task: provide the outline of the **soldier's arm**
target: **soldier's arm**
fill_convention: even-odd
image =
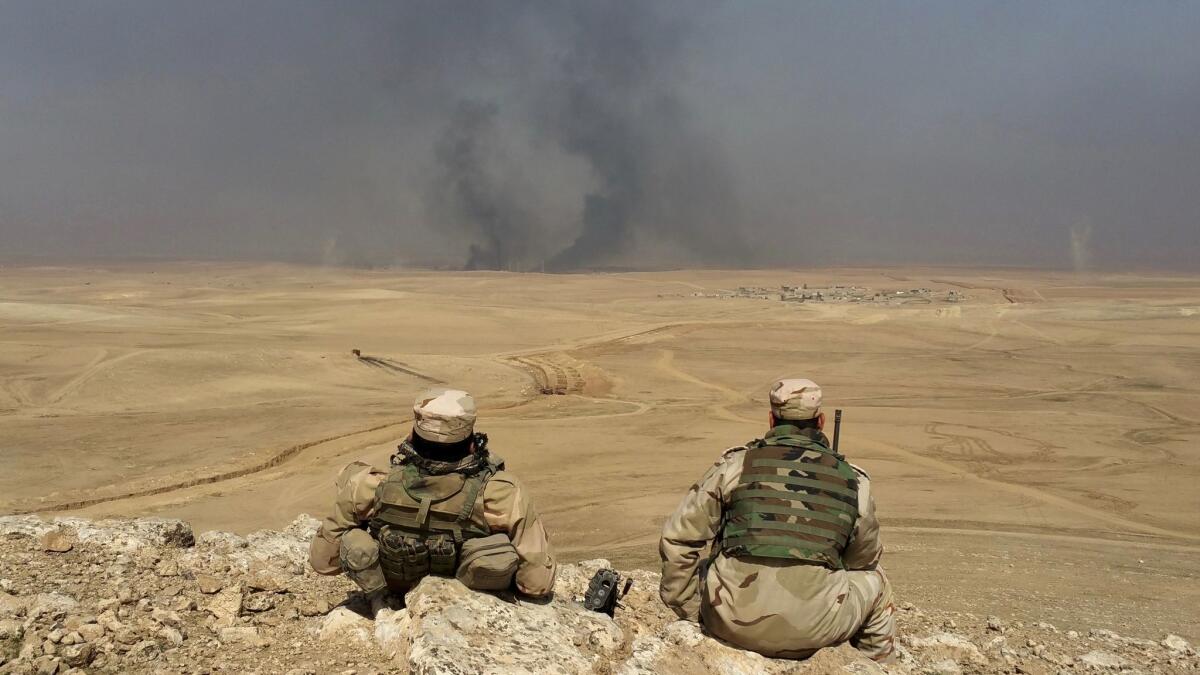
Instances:
[[[858,505],[859,513],[852,536],[843,555],[843,561],[847,569],[858,570],[874,569],[878,564],[883,553],[883,547],[879,533],[879,524],[876,516],[874,499],[868,474],[859,467],[851,465],[859,476],[858,495]]]
[[[386,473],[362,462],[354,462],[343,469],[336,480],[337,494],[333,511],[322,522],[310,543],[309,557],[311,566],[318,574],[335,575],[341,572],[339,553],[341,537],[348,531],[360,527],[362,522],[370,517],[375,507],[375,495],[377,486],[386,477]]]
[[[660,541],[660,557],[662,561],[660,596],[663,602],[681,618],[698,621],[700,606],[698,569],[703,551],[719,534],[723,506],[740,472],[741,461],[744,451],[735,449],[726,453],[686,494],[675,511],[664,524]]]
[[[484,516],[492,531],[507,533],[519,556],[519,565],[515,575],[517,589],[523,594],[535,597],[546,596],[552,592],[557,569],[555,560],[545,528],[529,500],[526,492],[514,476],[505,472],[499,472],[489,480],[484,489]]]

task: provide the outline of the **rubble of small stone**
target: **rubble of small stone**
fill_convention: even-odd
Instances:
[[[243,537],[226,533],[194,534],[188,523],[162,519],[99,521],[0,516],[0,673],[210,673],[214,672],[305,673],[600,673],[612,675],[798,673],[1179,673],[1200,671],[1200,658],[1188,642],[1175,634],[1148,639],[1121,636],[1099,627],[1060,627],[925,610],[904,603],[896,609],[901,633],[896,663],[880,667],[845,645],[824,650],[805,662],[768,659],[709,638],[694,624],[677,620],[657,599],[657,574],[636,570],[625,574],[635,582],[612,618],[582,609],[582,595],[593,572],[609,564],[601,559],[562,566],[552,601],[471,592],[453,579],[429,577],[406,595],[403,608],[382,611],[375,621],[365,618],[361,598],[345,577],[320,577],[306,567],[307,542],[318,523],[303,515],[281,532],[265,531]]]

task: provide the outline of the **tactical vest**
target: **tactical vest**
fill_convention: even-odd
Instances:
[[[741,478],[733,491],[724,518],[720,551],[729,556],[749,556],[809,562],[835,569],[843,569],[842,554],[852,534],[857,516],[858,482],[856,473],[844,459],[818,440],[802,435],[792,435],[785,432],[748,443]]]
[[[396,465],[376,490],[377,512],[369,522],[370,533],[379,542],[380,562],[389,586],[394,590],[406,590],[428,574],[454,576],[457,569],[463,540],[489,536],[491,532],[478,503],[485,484],[498,469],[497,463],[489,462],[472,475],[459,472],[428,474],[412,463]]]

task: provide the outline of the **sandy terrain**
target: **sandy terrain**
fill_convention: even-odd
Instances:
[[[0,267],[0,512],[174,515],[207,527],[243,531],[286,524],[301,510],[320,515],[328,506],[337,469],[355,458],[384,463],[407,426],[412,396],[429,383],[444,382],[472,390],[482,407],[480,429],[531,489],[564,559],[609,556],[623,565],[656,566],[656,530],[684,491],[724,449],[762,433],[766,387],[780,376],[808,376],[825,386],[827,406],[845,409],[842,450],[873,475],[890,552],[886,562],[900,593],[923,605],[1047,620],[1070,627],[1101,625],[1153,636],[1169,631],[1200,639],[1200,489],[1200,277],[1115,275],[1091,277],[1007,270],[926,269],[770,271],[706,271],[548,276],[493,273],[371,272],[297,267],[172,264],[97,268]],[[813,288],[837,284],[890,292],[889,302],[834,303],[710,297],[740,287],[803,284]]]

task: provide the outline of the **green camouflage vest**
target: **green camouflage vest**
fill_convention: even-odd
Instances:
[[[764,438],[747,444],[741,477],[726,508],[721,537],[721,551],[728,556],[748,556],[812,562],[836,569],[844,568],[841,556],[852,534],[857,516],[857,474],[844,458],[829,449],[823,435],[808,436],[794,427],[784,425],[775,428]]]
[[[395,466],[376,490],[377,510],[369,523],[370,533],[379,542],[380,562],[389,586],[394,590],[407,589],[428,574],[451,576],[455,575],[463,540],[492,535],[479,504],[485,484],[501,466],[499,461],[489,459],[478,463],[465,472],[428,473],[413,462],[405,461]]]

